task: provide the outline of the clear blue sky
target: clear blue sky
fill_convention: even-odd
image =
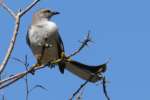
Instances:
[[[149,80],[150,70],[150,45],[149,47],[150,39],[150,14],[149,12],[150,8],[149,3],[150,5],[150,0],[64,0],[41,0],[41,2],[23,17],[22,20],[17,41],[12,57],[16,57],[22,59],[27,53],[30,65],[34,64],[35,60],[30,50],[26,44],[25,38],[28,26],[31,22],[31,17],[34,12],[41,8],[47,8],[61,12],[60,16],[56,16],[53,19],[59,27],[60,34],[64,42],[66,53],[69,54],[75,50],[80,45],[78,41],[83,39],[86,34],[85,33],[89,30],[91,30],[91,35],[93,39],[94,43],[92,43],[77,55],[73,59],[80,61],[87,64],[101,64],[106,62],[109,57],[112,59],[108,65],[108,69],[105,75],[108,81],[110,81],[107,85],[108,92],[112,100],[150,100],[150,78]],[[32,87],[37,84],[44,85],[48,90],[48,92],[40,89],[33,91],[30,95],[30,100],[67,100],[72,94],[84,81],[67,71],[66,70],[64,75],[61,75],[57,67],[51,70],[47,69],[42,70],[37,72],[35,76],[29,75],[30,87]],[[0,63],[4,56],[8,46],[8,44],[12,35],[13,27],[14,23],[12,18],[8,14],[7,12],[0,7]],[[25,87],[24,80],[21,80],[13,85],[5,89],[3,92],[8,100],[25,100]],[[85,89],[83,97],[83,100],[105,100],[102,90],[102,86],[89,83]],[[10,60],[10,61],[5,72],[7,76],[14,73],[23,71],[24,67],[16,61]],[[25,7],[32,0],[5,0],[6,3],[14,10]]]

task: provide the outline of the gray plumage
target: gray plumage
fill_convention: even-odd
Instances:
[[[64,52],[64,46],[61,38],[58,32],[58,28],[56,24],[52,21],[50,20],[52,16],[53,16],[60,13],[56,12],[53,12],[47,9],[42,9],[34,14],[32,19],[32,23],[28,31],[26,39],[27,39],[27,44],[28,44],[37,60],[38,63],[45,64],[49,62],[50,61],[55,60],[61,57],[61,53]],[[64,73],[64,68],[76,75],[85,80],[89,80],[91,82],[96,82],[101,79],[101,78],[100,74],[106,70],[106,64],[95,66],[91,66],[80,63],[76,61],[70,60],[72,61],[64,61],[59,63],[59,68],[61,73]],[[41,58],[39,62],[39,60],[40,56]],[[97,74],[98,72],[99,74],[99,75]],[[44,46],[44,51],[43,49]]]

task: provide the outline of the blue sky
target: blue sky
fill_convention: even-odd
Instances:
[[[22,17],[21,22],[22,20],[16,45],[12,55],[12,57],[16,57],[22,59],[27,54],[30,65],[34,64],[35,60],[30,50],[26,44],[25,38],[28,26],[31,22],[32,14],[36,11],[41,8],[47,8],[58,11],[61,13],[59,16],[55,16],[53,19],[59,27],[60,34],[63,40],[65,47],[66,52],[68,55],[79,47],[80,43],[78,41],[83,39],[87,32],[91,29],[91,35],[94,43],[90,43],[89,47],[87,47],[77,55],[72,58],[87,64],[101,64],[106,62],[110,57],[111,59],[108,65],[108,69],[105,75],[108,81],[107,87],[111,100],[150,100],[150,88],[149,86],[150,82],[149,75],[150,65],[149,61],[150,55],[149,50],[150,52],[149,42],[150,44],[150,16],[149,12],[150,6],[149,7],[150,0],[73,0],[67,0],[63,1],[55,0],[41,0],[41,2],[24,16]],[[32,87],[37,84],[44,85],[49,91],[44,91],[40,89],[33,91],[30,95],[30,100],[38,100],[42,99],[47,100],[65,100],[69,98],[72,94],[84,81],[67,71],[66,70],[64,75],[60,74],[60,73],[57,67],[54,69],[44,69],[37,72],[35,76],[29,75],[30,87]],[[14,24],[13,20],[8,14],[5,10],[0,7],[0,62],[1,62],[4,56],[11,38]],[[24,80],[21,80],[13,85],[5,89],[3,92],[8,100],[21,100],[25,99],[25,87]],[[106,100],[102,91],[102,86],[89,83],[86,87],[83,96],[83,100]],[[8,76],[17,72],[20,72],[24,70],[23,66],[17,62],[11,59],[7,66],[5,73]],[[17,9],[25,7],[32,0],[24,0],[26,1],[16,0],[17,1],[4,0],[13,10],[17,11]]]

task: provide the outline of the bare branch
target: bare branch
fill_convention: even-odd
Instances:
[[[4,69],[7,64],[12,52],[15,44],[16,38],[18,34],[19,27],[20,23],[20,19],[19,16],[16,16],[16,20],[14,30],[12,39],[11,39],[9,47],[3,61],[2,62],[1,66],[0,67],[0,76],[1,74],[2,73]]]
[[[91,78],[88,80],[87,80],[82,84],[80,86],[73,94],[71,98],[68,100],[73,100],[73,99],[80,91],[89,81]]]
[[[78,95],[76,96],[76,100],[83,100],[83,99],[84,87],[80,93],[78,93]]]
[[[4,94],[0,91],[0,96],[1,100],[6,100],[6,98]]]
[[[16,14],[12,11],[13,10],[9,8],[6,4],[2,2],[2,4],[1,4],[4,9],[15,19],[16,18]]]
[[[12,58],[12,59],[20,63],[21,64],[25,65],[25,62],[15,57]]]
[[[103,87],[103,91],[105,96],[107,99],[108,100],[110,100],[110,96],[109,98],[106,88],[106,79],[107,78],[103,77],[103,82],[102,83]]]
[[[25,79],[26,91],[26,100],[29,100],[29,86],[28,75],[26,75]],[[28,63],[27,54],[25,57],[25,62],[23,63],[25,67],[26,71],[28,71],[29,64]],[[20,59],[20,61],[21,61],[21,60]]]
[[[6,100],[4,94],[2,97],[2,100]]]
[[[37,67],[36,65],[36,68],[34,64],[28,71],[25,71],[12,76],[6,79],[0,81],[0,89],[2,89],[10,85],[18,80],[22,78],[33,71],[34,69],[35,71],[46,67],[46,65],[42,65]]]
[[[69,58],[79,53],[84,47],[88,45],[89,44],[87,43],[92,41],[90,37],[90,33],[89,31],[84,41],[82,42],[80,43],[82,43],[80,47],[74,52],[67,57]]]
[[[48,89],[47,89],[41,85],[35,85],[34,87],[29,90],[29,92],[31,92],[37,88],[40,88],[46,91],[48,91]]]
[[[34,0],[31,4],[27,6],[24,10],[20,12],[20,17],[21,17],[26,13],[40,1],[41,0]]]
[[[29,84],[28,79],[28,75],[26,75],[25,79],[26,91],[26,100],[30,99],[29,98]]]

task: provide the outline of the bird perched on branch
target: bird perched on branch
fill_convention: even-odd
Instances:
[[[106,68],[106,64],[104,64],[96,66],[92,66],[86,65],[76,61],[69,59],[66,60],[65,58],[67,58],[65,55],[64,51],[64,47],[63,42],[60,36],[58,31],[59,31],[57,26],[51,19],[54,15],[58,15],[59,13],[60,12],[55,12],[48,9],[41,9],[33,15],[32,22],[32,23],[28,31],[26,39],[27,39],[27,43],[31,49],[34,55],[37,60],[37,64],[41,65],[42,64],[47,64],[48,62],[52,63],[50,62],[54,61],[58,59],[62,59],[57,63],[59,67],[61,73],[64,73],[64,69],[66,69],[76,75],[85,80],[89,80],[91,82],[96,82],[102,78],[101,73],[105,72]]]

